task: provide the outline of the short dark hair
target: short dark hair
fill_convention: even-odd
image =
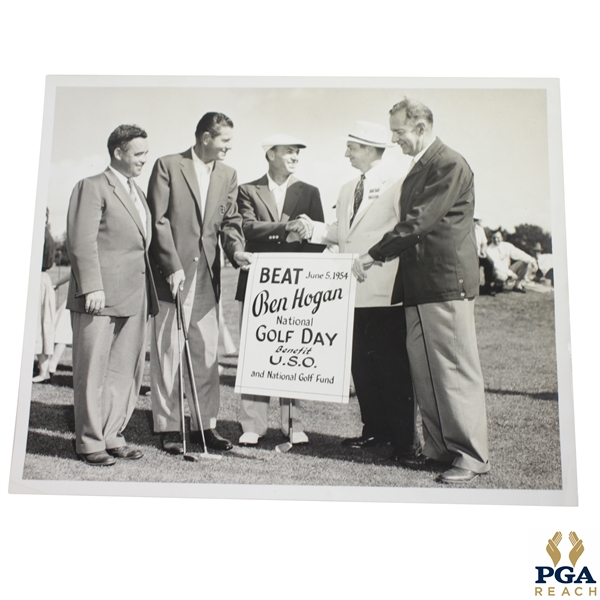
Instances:
[[[115,149],[118,148],[126,149],[130,141],[137,138],[147,138],[147,133],[143,129],[136,125],[120,125],[109,136],[107,145],[110,157],[113,158]]]
[[[220,127],[224,125],[230,127],[234,127],[232,120],[223,113],[213,112],[208,112],[201,118],[196,127],[195,136],[198,141],[204,133],[208,132],[212,138],[217,137],[220,132]]]
[[[426,121],[430,127],[433,126],[433,115],[431,110],[425,105],[422,102],[404,97],[401,101],[395,104],[390,111],[390,116],[402,110],[405,110],[407,119],[412,122],[413,125],[417,125],[420,122]]]

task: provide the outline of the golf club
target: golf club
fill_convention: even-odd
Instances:
[[[177,311],[180,316],[180,322],[184,337],[184,342],[186,361],[192,394],[193,404],[197,419],[198,424],[201,434],[203,446],[203,451],[200,456],[204,458],[217,459],[222,459],[222,455],[218,454],[212,454],[208,453],[206,441],[202,422],[198,396],[193,370],[191,352],[189,343],[187,327],[184,320],[182,301],[179,292],[176,299],[177,303]],[[192,460],[198,460],[194,456]]]
[[[197,457],[187,453],[186,432],[184,406],[184,389],[183,366],[183,354],[181,341],[183,318],[182,312],[180,308],[179,290],[177,293],[176,312],[178,332],[177,335],[178,340],[179,362],[179,397],[180,419],[181,432],[183,448],[183,460],[190,462],[197,462]]]
[[[287,452],[293,448],[293,417],[294,399],[290,399],[289,406],[289,426],[288,424],[289,432],[289,441],[276,446],[275,451],[279,453],[283,453]]]

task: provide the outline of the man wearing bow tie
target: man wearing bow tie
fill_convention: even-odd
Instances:
[[[161,309],[153,323],[151,346],[151,395],[155,431],[160,432],[163,450],[177,455],[183,452],[180,430],[179,389],[178,377],[179,361],[175,300],[177,293],[181,294],[184,316],[188,326],[193,368],[206,444],[209,448],[226,451],[233,445],[216,431],[216,425],[220,402],[218,363],[218,303],[220,295],[220,261],[219,239],[228,258],[235,267],[248,268],[252,258],[250,253],[245,252],[241,217],[237,209],[237,176],[235,170],[222,162],[230,149],[233,136],[233,122],[223,113],[208,112],[200,120],[196,128],[194,145],[184,152],[163,157],[156,161],[149,183],[148,202],[152,213],[153,233],[151,252],[154,272]],[[192,431],[198,431],[199,424],[192,409]],[[184,368],[185,384],[190,398],[188,374]]]
[[[121,125],[108,138],[110,165],[102,174],[81,180],[74,188],[68,210],[66,243],[72,267],[67,306],[71,310],[73,333],[73,367],[76,452],[90,465],[109,466],[115,463],[115,458],[135,460],[142,457],[141,451],[128,447],[122,434],[135,407],[142,378],[145,354],[145,331],[149,314],[157,314],[158,302],[148,259],[151,230],[150,212],[143,193],[134,181],[145,165],[148,148],[146,132],[137,126]]]

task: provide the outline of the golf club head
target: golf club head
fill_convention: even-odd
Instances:
[[[290,442],[287,442],[280,444],[275,447],[275,451],[279,453],[283,453],[287,452],[293,448],[293,444]]]
[[[198,458],[196,456],[186,453],[183,455],[184,460],[190,462],[198,462]]]
[[[219,454],[209,454],[208,452],[204,452],[200,454],[201,459],[202,458],[205,458],[217,460],[221,460],[223,457],[223,455]]]

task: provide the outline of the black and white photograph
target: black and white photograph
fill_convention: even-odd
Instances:
[[[598,322],[596,315],[595,233],[600,217],[596,192],[597,1],[373,0],[270,1],[4,0],[0,4],[0,149],[2,176],[0,335],[0,476],[0,596],[8,598],[212,598],[276,599],[449,598],[498,600],[597,596],[600,534],[597,524]]]
[[[22,365],[31,382],[28,428],[13,461],[24,489],[48,490],[46,481],[68,493],[88,493],[85,482],[105,482],[104,493],[140,494],[132,483],[154,484],[143,493],[171,494],[168,484],[183,484],[174,495],[271,498],[277,485],[289,497],[400,501],[422,498],[452,502],[575,504],[576,486],[567,318],[556,316],[567,301],[557,81],[549,80],[231,78],[49,77],[38,201],[46,220],[39,237],[40,292],[25,344],[35,344],[30,363]],[[514,145],[514,126],[527,134]]]

